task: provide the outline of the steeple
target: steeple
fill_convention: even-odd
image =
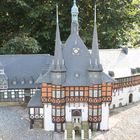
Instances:
[[[54,60],[54,64],[62,64],[62,58],[63,60],[62,53],[62,45],[60,35],[59,23],[58,14],[58,5],[56,5],[56,31],[55,46]]]
[[[55,48],[54,59],[52,60],[51,71],[51,83],[57,85],[61,85],[65,80],[65,74],[66,70],[63,57],[62,49],[62,45],[60,35],[59,23],[58,14],[58,7],[56,4],[56,33]]]
[[[72,22],[71,25],[71,32],[77,32],[78,34],[78,18],[79,10],[76,4],[76,0],[74,0],[73,3],[73,7],[71,9]]]
[[[97,31],[96,18],[96,5],[95,3],[94,17],[94,27],[93,36],[92,47],[91,60],[91,64],[94,72],[95,71],[103,71],[102,65],[100,63],[99,52],[98,37]]]

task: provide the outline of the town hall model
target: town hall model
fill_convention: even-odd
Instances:
[[[76,4],[76,0],[74,0],[74,4],[71,10],[71,31],[70,35],[64,44],[61,42],[59,26],[58,13],[58,6],[57,9],[57,19],[55,49],[54,56],[37,54],[39,55],[0,55],[0,102],[28,102],[30,125],[30,129],[34,128],[35,121],[41,120],[43,129],[50,131],[62,132],[66,130],[70,138],[72,130],[83,130],[87,133],[88,129],[95,130],[109,130],[109,109],[111,108],[120,107],[140,100],[140,61],[138,61],[140,57],[140,49],[131,49],[121,48],[123,49],[100,50],[100,57],[99,55],[99,51],[96,21],[96,6],[95,4],[94,21],[94,26],[92,46],[92,50],[90,52],[83,42],[79,35],[79,27],[78,18],[79,10]]]
[[[110,77],[106,75],[103,71],[102,65],[100,63],[96,25],[96,9],[95,12],[93,42],[92,47],[92,51],[91,55],[79,35],[79,30],[78,17],[79,11],[76,5],[76,1],[74,1],[74,4],[71,10],[72,21],[71,22],[71,32],[65,44],[62,45],[60,35],[58,17],[58,10],[57,13],[57,18],[56,37],[54,58],[51,65],[49,70],[43,75],[38,78],[37,82],[42,83],[41,88],[41,100],[43,104],[44,108],[44,129],[48,131],[52,130],[55,131],[62,131],[65,129],[69,130],[70,128],[73,129],[72,127],[79,127],[84,129],[92,128],[96,125],[100,130],[108,130],[109,105],[112,99],[112,83],[114,80]]]

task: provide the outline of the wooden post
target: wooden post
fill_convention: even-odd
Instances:
[[[64,139],[67,140],[67,130],[65,130],[64,133]]]
[[[90,128],[89,130],[89,140],[93,139],[92,138],[92,133]]]
[[[72,130],[72,140],[75,140],[75,130]]]
[[[34,128],[33,127],[32,119],[30,119],[30,129]]]
[[[81,130],[81,140],[84,140],[84,130]]]

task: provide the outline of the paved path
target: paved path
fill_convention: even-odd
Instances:
[[[109,131],[105,132],[99,132],[95,134],[94,139],[95,140],[140,140],[140,102],[138,103],[133,104],[120,108],[116,109],[112,111],[111,112],[111,116],[109,120],[110,122],[109,127],[110,127]]]
[[[21,116],[21,109],[24,113],[24,110],[22,108],[16,107],[0,107],[0,140],[2,139],[3,140],[52,140],[52,136],[51,133],[47,132],[43,130],[30,130],[29,127],[29,122],[26,118],[26,117]]]
[[[43,130],[30,130],[29,127],[29,122],[28,118],[27,109],[26,109],[19,107],[0,107],[0,140],[63,140],[62,136],[61,135],[56,133],[54,134],[47,132]],[[118,109],[111,111],[111,116],[109,120],[110,122],[110,130],[106,132],[100,132],[94,133],[94,137],[93,140],[140,140],[140,102],[138,103],[129,105],[129,106]]]

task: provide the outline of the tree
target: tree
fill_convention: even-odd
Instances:
[[[28,37],[24,35],[25,36],[20,37],[16,37],[13,39],[11,39],[5,43],[3,48],[1,48],[1,53],[4,54],[27,54],[38,53],[40,50],[40,48],[37,41],[33,38],[32,37]]]
[[[28,0],[0,0],[0,28],[1,26],[0,35],[0,46],[2,47],[4,43],[16,36],[20,36],[20,34],[24,33],[31,37],[35,38],[39,43],[41,47],[40,53],[49,53],[53,54],[55,40],[56,16],[55,8],[55,4],[58,3],[59,7],[59,17],[60,21],[61,37],[64,42],[66,40],[70,33],[71,16],[70,12],[73,1],[71,0]],[[133,32],[134,35],[139,33],[134,31],[136,25],[137,26],[140,27],[140,5],[139,0],[97,0],[97,19],[98,33],[100,44],[100,48],[117,48],[121,45],[124,45],[131,41],[135,39],[135,35],[131,38],[132,39],[128,38],[128,33]],[[79,15],[80,35],[84,41],[88,48],[91,48],[92,37],[93,31],[93,13],[94,5],[93,0],[77,0],[77,4],[79,5],[79,9],[80,11]]]

